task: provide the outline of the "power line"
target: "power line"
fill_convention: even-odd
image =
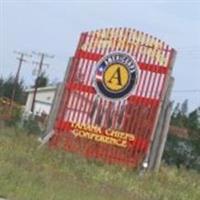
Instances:
[[[35,81],[34,91],[32,104],[31,109],[32,112],[34,112],[34,109],[36,97],[38,86],[38,81],[37,81],[42,72],[42,67],[45,66],[49,66],[49,64],[44,63],[44,59],[47,58],[54,58],[54,56],[53,55],[49,55],[45,53],[37,52],[33,51],[32,54],[33,54],[40,57],[40,61],[38,62],[39,61],[34,61],[33,63],[39,66],[37,73],[37,75]]]
[[[178,93],[196,93],[200,92],[200,89],[191,89],[187,90],[175,90],[171,92]]]

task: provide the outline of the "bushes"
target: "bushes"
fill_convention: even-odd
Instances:
[[[17,108],[13,108],[11,116],[9,116],[9,118],[5,120],[3,121],[5,121],[5,125],[11,127],[17,127],[19,124],[21,120],[22,112],[21,108],[19,107],[15,107]]]
[[[188,169],[194,169],[200,172],[200,156],[196,150],[195,146],[193,145],[192,141],[191,141],[187,139],[181,139],[175,136],[169,135],[166,145],[163,157],[164,162],[170,165],[176,165],[179,169],[182,165],[183,166]]]
[[[23,121],[23,127],[27,133],[28,134],[32,134],[41,135],[41,131],[42,132],[39,126],[39,123],[38,122],[33,115],[29,115],[28,118]]]
[[[182,166],[186,167],[186,168],[198,170],[200,173],[200,107],[196,108],[193,112],[187,113],[187,101],[184,101],[181,107],[178,103],[174,110],[172,116],[171,120],[171,124],[177,127],[183,128],[187,130],[188,134],[187,138],[185,139],[174,136],[169,134],[164,153],[163,158],[166,163],[170,165],[175,165],[179,168]]]
[[[22,110],[21,107],[17,107],[13,109],[11,116],[7,119],[2,120],[3,124],[7,127],[11,127],[15,129],[20,129],[24,130],[21,132],[24,132],[29,135],[29,134],[40,135],[41,135],[42,131],[40,127],[39,123],[36,119],[35,116],[31,115],[27,116],[24,115]]]

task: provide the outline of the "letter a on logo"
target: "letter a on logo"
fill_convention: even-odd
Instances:
[[[115,79],[117,80],[117,84],[120,85],[122,85],[121,79],[120,68],[119,66],[116,71],[115,71],[109,81],[108,79],[109,84],[110,83],[112,83],[112,80]]]
[[[106,87],[110,90],[114,91],[118,91],[124,88],[127,84],[129,78],[129,74],[127,69],[124,65],[120,64],[116,63],[118,64],[113,64],[108,67],[104,74],[104,83]]]

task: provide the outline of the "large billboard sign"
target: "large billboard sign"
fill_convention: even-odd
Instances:
[[[171,65],[175,51],[164,42],[148,34],[129,28],[111,28],[82,33],[75,54],[72,58],[68,68],[68,75],[65,81],[65,86],[54,127],[55,133],[50,142],[50,146],[64,148],[66,151],[78,153],[92,159],[102,160],[109,163],[125,164],[134,167],[140,165],[148,153],[153,137],[159,116],[160,110],[167,86],[172,67]]]

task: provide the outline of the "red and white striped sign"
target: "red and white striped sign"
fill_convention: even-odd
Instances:
[[[49,145],[63,148],[67,151],[79,153],[89,158],[93,158],[111,163],[115,163],[124,164],[135,167],[139,165],[145,157],[151,141],[150,141],[156,125],[162,98],[164,94],[168,76],[171,70],[171,63],[173,59],[175,51],[164,42],[148,34],[129,28],[111,28],[82,33],[80,39],[77,49],[70,65],[69,75],[65,85],[62,102],[60,106],[58,115],[55,124],[55,133]],[[98,94],[94,86],[94,74],[97,64],[101,58],[113,52],[118,52],[118,51],[126,53],[134,58],[137,63],[140,72],[135,90],[125,99],[114,101],[104,98]]]

